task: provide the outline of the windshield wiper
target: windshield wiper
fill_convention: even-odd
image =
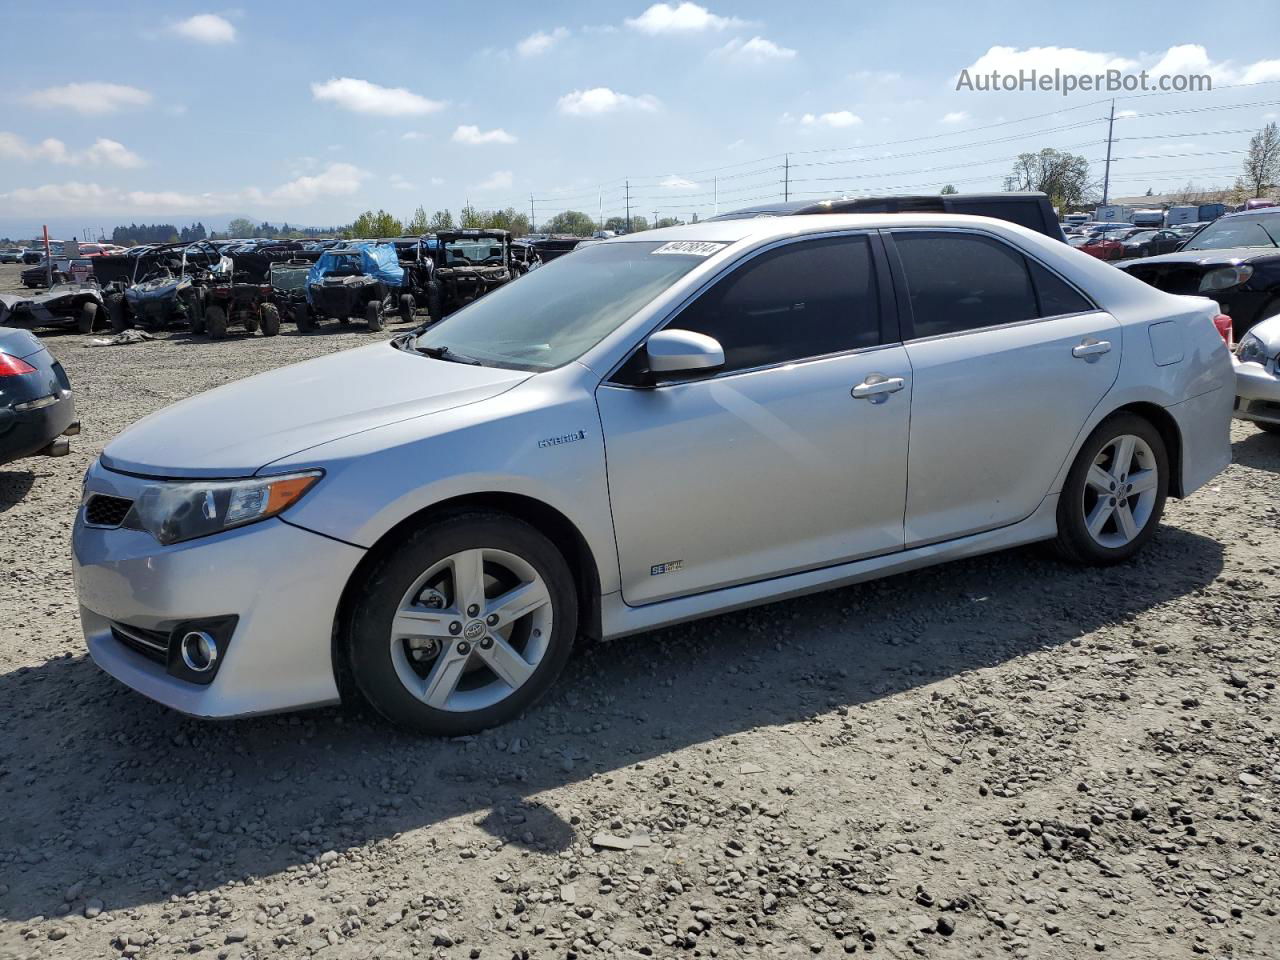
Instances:
[[[471,357],[456,353],[448,347],[443,345],[435,346],[415,346],[414,349],[418,352],[435,359],[478,366],[482,365],[481,361]]]

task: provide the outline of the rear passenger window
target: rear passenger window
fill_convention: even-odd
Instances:
[[[1040,307],[1039,315],[1045,317],[1092,311],[1095,307],[1071,286],[1037,262],[1028,260]]]
[[[717,372],[728,372],[815,357],[879,344],[880,320],[875,274],[868,240],[860,235],[795,242],[755,257],[704,293],[672,321],[671,327],[707,334],[720,342],[725,354],[725,365]]]
[[[1025,259],[1019,252],[998,241],[970,234],[904,231],[893,234],[903,268],[914,320],[914,336],[918,338],[949,334],[1032,319],[1040,315]]]

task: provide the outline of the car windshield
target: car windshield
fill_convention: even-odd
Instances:
[[[447,242],[443,245],[444,257],[447,265],[481,264],[487,262],[501,262],[502,254],[502,241],[496,238],[466,238]]]
[[[270,269],[270,283],[274,288],[284,291],[292,291],[301,290],[305,284],[310,266],[285,266],[273,264]]]
[[[493,291],[426,330],[414,343],[418,349],[447,347],[450,353],[493,365],[532,370],[552,369],[576,359],[688,272],[705,260],[705,256],[669,252],[670,245],[654,242],[611,242],[581,248]]]
[[[1142,231],[1133,234],[1127,238],[1129,241],[1136,242],[1144,242],[1153,238],[1157,235],[1155,231]]]
[[[1238,216],[1224,217],[1208,225],[1184,246],[1182,250],[1214,250],[1238,247],[1280,247],[1280,214],[1259,214],[1251,216]]]

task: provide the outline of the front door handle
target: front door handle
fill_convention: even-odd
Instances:
[[[1111,350],[1111,343],[1107,341],[1101,341],[1089,338],[1072,348],[1072,357],[1081,358],[1091,362]]]
[[[887,395],[902,390],[906,384],[903,377],[894,377],[890,378],[879,374],[871,374],[860,384],[852,388],[851,393],[852,397],[858,399],[866,399],[874,403],[883,402],[888,399]]]

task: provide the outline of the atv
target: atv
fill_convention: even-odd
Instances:
[[[0,294],[0,325],[32,329],[44,327],[57,328],[73,328],[86,335],[100,326],[105,325],[107,315],[102,292],[95,281],[80,283],[59,283],[45,293],[27,295]]]
[[[220,340],[226,337],[229,327],[239,325],[250,335],[261,329],[263,336],[272,337],[279,333],[281,318],[279,310],[272,298],[272,289],[268,284],[251,282],[246,272],[234,271],[229,275],[224,274],[204,288],[203,314],[192,322],[192,333],[205,333],[211,340]]]
[[[300,330],[308,329],[311,324],[311,308],[306,299],[307,276],[314,264],[311,259],[293,258],[288,260],[271,262],[268,267],[266,281],[271,291],[271,299],[281,317],[292,319]]]
[[[386,316],[398,310],[401,321],[412,322],[414,311],[413,297],[404,288],[404,271],[400,264],[393,244],[364,241],[325,251],[307,275],[306,298],[312,310],[295,312],[295,321],[301,331],[313,329],[317,321],[326,318],[335,318],[347,324],[352,317],[363,317],[370,330],[379,331],[384,328]]]
[[[150,331],[185,321],[198,329],[203,323],[204,287],[231,269],[231,261],[205,240],[195,243],[148,245],[132,248],[122,254],[102,254],[91,259],[94,276],[101,287],[112,330],[118,332],[135,325]]]
[[[507,231],[494,229],[464,229],[436,233],[436,245],[431,251],[434,267],[427,291],[427,307],[432,323],[439,320],[490,291],[517,278],[522,272],[513,263],[511,234]]]

